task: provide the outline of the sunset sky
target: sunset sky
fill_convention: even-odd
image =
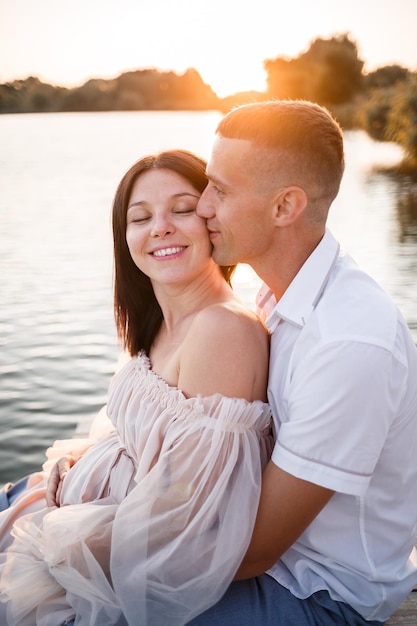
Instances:
[[[417,0],[116,0],[0,0],[0,83],[35,76],[46,82],[67,86],[78,86],[90,78],[113,78],[128,70],[154,68],[182,73],[193,66],[220,97],[237,91],[265,89],[264,60],[281,56],[294,57],[306,50],[316,37],[326,38],[348,32],[357,45],[366,70],[396,63],[417,71]]]

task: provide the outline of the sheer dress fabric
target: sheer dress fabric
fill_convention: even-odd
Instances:
[[[142,353],[129,362],[114,378],[110,387],[107,409],[114,430],[91,447],[65,478],[60,508],[45,508],[19,517],[12,530],[14,541],[8,552],[1,580],[2,600],[7,602],[9,626],[55,626],[76,614],[79,625],[182,625],[216,602],[229,585],[249,543],[258,505],[262,469],[269,458],[272,446],[270,435],[270,413],[268,404],[221,396],[186,398],[178,389],[171,387],[154,373],[146,356]]]

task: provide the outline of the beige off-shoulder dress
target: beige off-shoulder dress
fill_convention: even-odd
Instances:
[[[114,377],[110,386],[107,412],[111,425],[96,443],[73,441],[57,443],[49,453],[51,460],[79,444],[89,448],[64,479],[60,508],[45,508],[45,479],[28,488],[9,509],[0,514],[0,597],[9,625],[57,626],[76,614],[79,625],[183,625],[217,601],[230,583],[249,543],[259,500],[261,475],[272,448],[269,405],[260,401],[252,402],[220,395],[188,398],[178,389],[170,386],[152,371],[148,357],[143,352],[126,364]]]

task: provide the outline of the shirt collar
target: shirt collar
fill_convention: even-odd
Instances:
[[[259,291],[256,301],[258,312],[272,333],[282,319],[300,327],[304,326],[308,318],[316,306],[322,294],[330,272],[339,256],[340,248],[339,244],[330,232],[326,230],[325,235],[301,268],[279,301],[277,302],[270,288],[264,283]]]

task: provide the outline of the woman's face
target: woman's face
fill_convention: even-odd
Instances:
[[[209,267],[214,263],[211,258],[212,249],[205,220],[197,216],[196,209],[200,194],[185,178],[168,169],[152,169],[141,174],[134,184],[129,201],[127,215],[126,241],[133,260],[139,269],[149,276],[153,283],[173,284],[191,280],[201,275],[205,267]]]

